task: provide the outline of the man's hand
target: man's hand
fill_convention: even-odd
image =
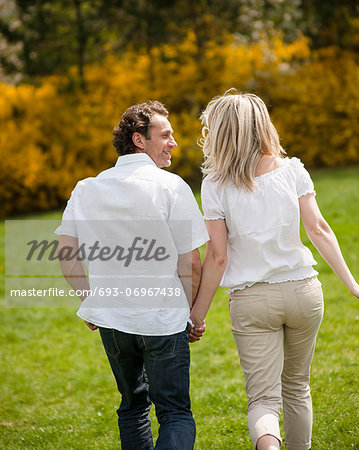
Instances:
[[[204,320],[202,324],[200,327],[191,327],[189,330],[189,339],[190,343],[192,343],[200,340],[204,333],[206,329],[206,325]]]
[[[85,321],[84,321],[87,326],[91,331],[95,331],[99,327],[89,322]]]

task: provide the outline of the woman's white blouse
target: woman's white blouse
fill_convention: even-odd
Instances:
[[[274,283],[286,281],[303,279],[319,274],[311,267],[316,264],[309,249],[302,244],[300,237],[300,216],[298,199],[302,196],[309,193],[315,194],[313,183],[308,172],[298,158],[284,158],[277,169],[256,178],[256,191],[250,192],[236,188],[232,182],[222,187],[208,176],[203,180],[201,192],[205,220],[225,219],[228,232],[227,254],[228,258],[227,266],[220,284],[229,288],[228,292],[244,288],[258,282],[265,282]]]

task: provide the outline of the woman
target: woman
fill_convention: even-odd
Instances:
[[[203,264],[201,284],[191,315],[194,326],[201,326],[219,283],[229,288],[230,298],[229,309],[232,329],[244,374],[248,399],[248,424],[254,447],[259,450],[280,449],[281,443],[278,416],[282,406],[286,448],[293,450],[305,450],[311,447],[312,409],[309,385],[310,365],[323,312],[323,297],[312,254],[301,242],[299,228],[301,218],[310,240],[354,296],[359,297],[359,287],[346,265],[334,234],[322,216],[316,203],[313,182],[298,158],[284,158],[277,132],[270,120],[266,105],[256,95],[227,92],[224,96],[214,98],[202,114],[204,163],[203,172],[207,175],[202,184],[202,203],[210,239]]]

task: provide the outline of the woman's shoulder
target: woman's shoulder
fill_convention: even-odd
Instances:
[[[292,156],[294,157],[287,157],[283,158],[283,161],[287,161],[287,164],[290,166],[288,167],[297,168],[302,168],[304,167],[304,163],[302,162],[300,158],[296,157]]]
[[[289,158],[284,158],[288,160],[288,168],[296,177],[300,177],[304,175],[303,174],[307,173],[307,170],[306,170],[303,162],[297,157],[293,157]]]
[[[202,180],[202,184],[209,183],[215,183],[217,181],[218,175],[217,177],[215,173],[209,173],[205,175]]]
[[[272,170],[265,171],[265,172],[255,177],[255,182],[260,183],[273,180],[274,182],[277,178],[290,173],[295,172],[299,162],[301,161],[295,157],[292,158],[288,157],[281,158],[283,157],[277,157],[270,167]]]
[[[208,174],[203,178],[201,186],[201,191],[204,192],[214,192],[218,193],[220,190],[220,184],[214,174]]]
[[[302,166],[304,165],[300,159],[300,158],[294,156],[292,157],[287,157],[283,159],[289,161],[287,162],[293,166]]]
[[[290,172],[297,174],[303,167],[304,169],[304,165],[300,159],[301,158],[295,157],[286,157],[282,159],[282,164],[279,166]]]
[[[203,178],[201,186],[202,188],[203,189],[220,190],[222,184],[218,181],[218,176],[212,173],[205,175],[205,177]]]
[[[215,199],[220,203],[224,202],[226,197],[234,190],[234,184],[229,180],[224,184],[219,181],[217,177],[213,174],[208,174],[202,181],[201,190],[201,194],[202,200]]]

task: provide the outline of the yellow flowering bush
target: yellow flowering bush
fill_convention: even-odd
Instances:
[[[313,52],[311,61],[303,64],[294,72],[280,78],[278,83],[269,91],[274,105],[272,117],[282,138],[284,147],[288,149],[288,154],[300,157],[305,164],[311,167],[340,166],[359,163],[359,131],[358,127],[359,113],[359,94],[358,90],[359,76],[359,66],[350,54],[340,53],[334,48]]]
[[[113,129],[128,106],[150,99],[158,99],[166,104],[179,146],[174,152],[171,169],[194,185],[199,184],[201,177],[199,169],[203,155],[197,144],[201,128],[198,118],[201,111],[211,98],[233,87],[243,92],[255,92],[267,102],[283,143],[289,154],[299,156],[307,166],[334,166],[359,162],[359,141],[357,122],[359,111],[359,66],[350,53],[340,53],[334,48],[311,51],[307,39],[303,37],[292,43],[284,43],[280,37],[251,44],[242,43],[230,34],[221,45],[211,42],[199,44],[194,33],[190,31],[185,40],[178,46],[168,44],[153,48],[149,53],[128,50],[119,58],[110,53],[102,62],[85,67],[85,89],[76,88],[76,70],[69,74],[75,82],[71,88],[66,77],[58,76],[45,77],[40,86],[24,85],[15,86],[0,84],[0,194],[1,216],[63,207],[77,181],[113,165],[117,157],[111,142]]]

